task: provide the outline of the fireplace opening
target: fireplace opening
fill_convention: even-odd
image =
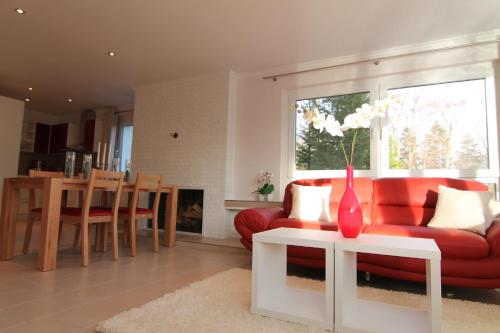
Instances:
[[[203,197],[204,191],[200,189],[178,189],[177,218],[176,231],[199,234],[202,234],[203,218]],[[159,229],[164,229],[164,221],[166,209],[166,205],[167,193],[163,193],[160,198],[159,213],[158,219]],[[150,192],[149,202],[149,206],[152,207],[154,202],[155,194]],[[148,220],[148,228],[152,228],[152,221]]]

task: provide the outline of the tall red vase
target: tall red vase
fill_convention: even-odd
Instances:
[[[354,187],[353,180],[353,167],[350,165],[347,166],[346,189],[339,204],[338,215],[338,224],[340,231],[345,238],[356,238],[359,234],[363,226],[363,219],[362,210],[359,197]]]

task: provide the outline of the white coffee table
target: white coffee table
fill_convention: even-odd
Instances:
[[[441,278],[440,267],[441,253],[434,240],[428,239],[365,234],[361,234],[357,239],[338,238],[335,242],[335,332],[379,332],[383,333],[398,332],[412,333],[429,332],[436,333],[441,331]],[[428,309],[424,310],[369,301],[357,298],[356,254],[359,252],[413,258],[426,259]]]
[[[301,229],[278,228],[253,235],[252,293],[251,310],[254,313],[289,321],[307,324],[330,330],[334,330],[334,242],[341,237],[337,232]],[[287,285],[287,245],[293,245],[325,249],[325,292],[320,292],[289,287]]]

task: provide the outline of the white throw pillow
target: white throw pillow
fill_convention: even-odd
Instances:
[[[470,191],[464,191],[439,185],[438,198],[434,216],[429,223],[427,227],[440,228],[450,228],[468,230],[485,236],[487,230],[497,215],[500,214],[500,204],[494,200],[492,192]]]
[[[332,186],[303,186],[295,184],[292,184],[292,196],[293,200],[292,205],[292,209],[289,218],[295,218],[304,220],[317,221],[331,222],[330,207],[330,197]]]

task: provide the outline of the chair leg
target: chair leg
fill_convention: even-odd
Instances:
[[[81,225],[77,224],[79,225],[75,225],[75,229],[73,243],[73,248],[76,248],[78,245],[80,239]]]
[[[61,238],[63,226],[63,222],[61,221],[59,222],[58,237],[58,243],[57,245],[58,249],[61,242]]]
[[[100,225],[98,224],[94,224],[95,228],[94,241],[94,251],[97,252],[99,251],[99,245],[100,229]]]
[[[81,248],[82,260],[82,266],[86,267],[88,266],[89,258],[89,228],[88,224],[84,224],[83,223],[81,233],[82,231],[82,244]]]
[[[101,234],[102,232],[101,239],[101,244],[100,244],[102,253],[103,252],[107,252],[108,238],[108,231],[107,226],[108,228],[108,223],[101,223],[102,225],[102,229]]]
[[[123,234],[122,247],[130,247],[130,235],[129,226],[129,222],[128,220],[124,220],[123,227]]]
[[[154,252],[158,252],[159,250],[159,243],[158,236],[159,238],[158,231],[158,219],[156,214],[153,218],[153,250]]]
[[[34,223],[34,219],[30,216],[28,219],[26,227],[24,240],[23,249],[23,253],[28,255],[30,243],[32,232],[33,227]]]
[[[136,220],[135,218],[129,220],[130,238],[130,255],[133,257],[137,256],[136,255]]]
[[[113,260],[118,260],[118,230],[117,221],[112,221],[111,223],[112,243],[112,256]]]

